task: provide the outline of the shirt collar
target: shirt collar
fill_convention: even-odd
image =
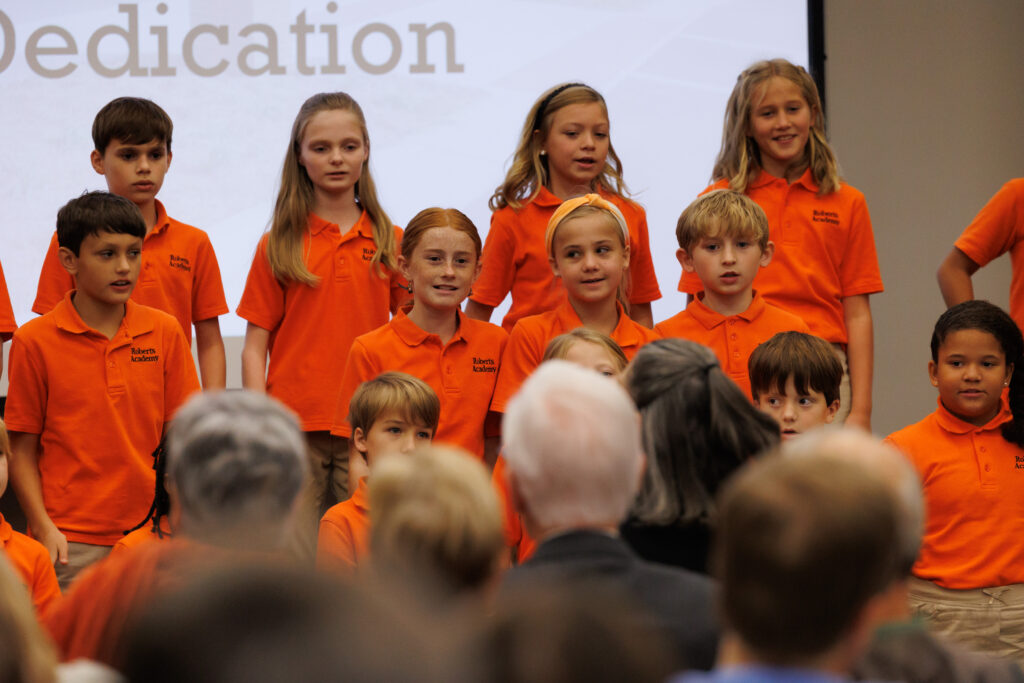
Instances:
[[[111,341],[115,341],[122,337],[129,339],[151,331],[155,328],[152,316],[142,307],[130,300],[125,303],[125,314],[117,333]],[[53,310],[56,325],[60,329],[75,334],[99,333],[84,322],[75,308],[71,300],[75,290],[69,290]]]
[[[356,222],[345,235],[345,237],[355,236],[356,234],[373,239],[372,229],[365,209]],[[317,235],[325,230],[333,227],[340,232],[340,228],[336,224],[332,223],[310,211],[308,222],[308,229],[312,235]]]
[[[623,348],[642,344],[644,341],[637,330],[635,325],[625,312],[620,302],[617,301],[618,322],[610,337]],[[556,318],[562,329],[569,330],[585,326],[581,319],[567,299],[556,310]]]
[[[750,322],[759,317],[764,312],[766,304],[754,289],[751,303],[746,310],[733,316],[725,316],[708,307],[703,301],[703,293],[701,293],[691,301],[686,310],[700,323],[709,330],[723,323],[730,317],[737,317]]]
[[[437,335],[426,332],[412,321],[407,314],[411,308],[411,304],[401,308],[391,321],[392,327],[401,340],[410,347],[420,345],[429,338],[440,339]],[[450,344],[462,339],[462,316],[460,312],[456,311],[457,320],[455,333],[449,342]]]
[[[943,405],[941,398],[937,399],[938,406],[936,417],[940,427],[951,433],[958,434],[966,434],[974,432],[992,431],[1000,428],[1003,424],[1012,420],[1013,416],[1008,404],[1007,398],[1004,392],[1000,400],[1000,410],[994,418],[984,425],[979,427],[969,423],[954,415]]]
[[[762,169],[759,174],[749,185],[749,189],[757,188],[769,185],[776,182],[785,182],[785,180],[775,176]],[[812,192],[817,193],[819,189],[818,185],[814,180],[810,167],[808,167],[796,182]]]
[[[170,222],[164,206],[159,200],[154,200],[156,212],[156,221],[152,230],[148,232],[143,241],[150,239],[150,237],[158,234],[166,230],[169,226]]]

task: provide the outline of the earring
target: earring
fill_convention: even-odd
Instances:
[[[545,156],[546,154],[546,150],[541,150],[539,154],[541,156]]]

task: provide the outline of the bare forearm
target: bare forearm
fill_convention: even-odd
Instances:
[[[947,307],[951,307],[960,303],[974,299],[973,285],[971,277],[980,267],[958,249],[954,248],[947,256],[938,269],[937,276],[939,287]]]
[[[267,351],[269,342],[269,331],[249,323],[247,330],[242,355],[242,384],[245,389],[260,392],[266,392]]]
[[[494,307],[481,304],[471,300],[467,300],[465,307],[465,315],[469,318],[488,322],[493,312]]]
[[[867,295],[844,298],[844,309],[848,335],[847,358],[851,389],[851,398],[850,413],[846,421],[869,430],[872,407],[873,360],[873,324]]]
[[[223,389],[226,385],[226,352],[217,317],[195,323],[196,345],[199,368],[203,389]]]
[[[631,319],[649,329],[654,327],[653,319],[652,304],[648,303],[631,304],[629,315]]]

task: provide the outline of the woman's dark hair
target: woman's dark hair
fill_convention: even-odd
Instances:
[[[633,517],[643,523],[663,525],[689,523],[714,516],[714,496],[722,482],[748,459],[777,445],[780,439],[778,425],[772,418],[756,409],[738,386],[724,374],[713,352],[702,344],[680,339],[662,339],[643,346],[626,371],[626,386],[641,413],[643,444],[648,460],[643,485],[634,506]]]
[[[977,330],[991,334],[998,342],[1005,356],[1007,366],[1016,369],[1021,369],[1024,341],[1020,330],[1011,317],[1000,307],[983,300],[972,300],[953,306],[940,316],[935,326],[930,342],[932,362],[938,362],[938,351],[950,333],[962,330]],[[1002,425],[1002,436],[1011,443],[1024,448],[1024,383],[1015,372],[1009,382],[1009,405],[1014,419]]]

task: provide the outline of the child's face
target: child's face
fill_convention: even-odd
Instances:
[[[762,165],[767,172],[777,177],[784,177],[787,169],[803,158],[810,131],[813,113],[797,84],[785,78],[773,77],[755,91],[752,98],[748,135],[753,138],[760,150]]]
[[[368,156],[368,147],[365,143],[359,119],[353,112],[345,110],[324,110],[313,115],[307,123],[300,145],[299,164],[304,168],[318,195],[327,198],[335,198],[352,192],[361,175],[362,167]]]
[[[171,155],[164,142],[155,140],[142,144],[128,144],[114,138],[103,153],[94,150],[91,155],[91,160],[94,170],[105,177],[110,192],[128,199],[134,203],[141,206],[153,201],[160,190],[171,161]]]
[[[67,271],[76,279],[77,296],[83,296],[99,304],[110,305],[122,305],[129,299],[139,275],[142,249],[142,239],[129,234],[101,231],[96,234],[85,236],[76,257],[67,247],[59,250],[61,261]]]
[[[433,432],[431,428],[413,421],[405,414],[397,411],[385,411],[375,420],[365,434],[361,428],[354,429],[352,437],[354,447],[367,459],[367,463],[371,465],[380,459],[396,454],[411,454],[417,447],[429,444],[433,437]]]
[[[625,271],[629,263],[629,246],[623,246],[621,230],[607,217],[600,214],[586,214],[563,221],[557,228],[552,244],[552,254],[550,261],[555,275],[562,280],[571,299],[587,303],[595,303],[615,297]]]
[[[770,264],[774,246],[769,242],[764,251],[752,237],[730,236],[720,234],[715,237],[703,237],[692,249],[692,253],[680,249],[677,256],[685,272],[696,273],[701,281],[708,299],[726,299],[748,295],[759,268]],[[706,302],[714,308],[712,300]]]
[[[551,127],[542,144],[542,150],[548,158],[549,186],[555,194],[566,197],[591,190],[593,182],[604,168],[610,144],[609,123],[603,107],[599,102],[573,104],[562,108],[553,114]]]
[[[482,264],[477,256],[476,245],[470,236],[462,231],[447,226],[428,229],[422,235],[409,260],[399,255],[399,267],[412,286],[415,305],[441,311],[456,309],[467,296],[472,285],[479,273]]]
[[[613,377],[618,374],[618,368],[615,359],[607,349],[598,344],[582,340],[576,340],[569,348],[565,356],[565,360],[598,372],[606,376]]]
[[[781,436],[785,441],[805,432],[832,422],[840,404],[838,398],[829,405],[823,393],[808,387],[807,393],[801,393],[796,390],[794,381],[792,377],[787,379],[784,391],[779,391],[778,387],[774,387],[770,392],[760,395],[754,404],[758,409],[774,418],[780,424]]]
[[[991,333],[974,329],[963,329],[949,333],[938,350],[938,360],[929,362],[928,368],[932,384],[938,388],[940,399],[947,409],[962,420],[976,426],[984,426],[999,413],[1002,392],[1013,373],[1013,364],[1007,364],[1005,355],[998,341]]]

